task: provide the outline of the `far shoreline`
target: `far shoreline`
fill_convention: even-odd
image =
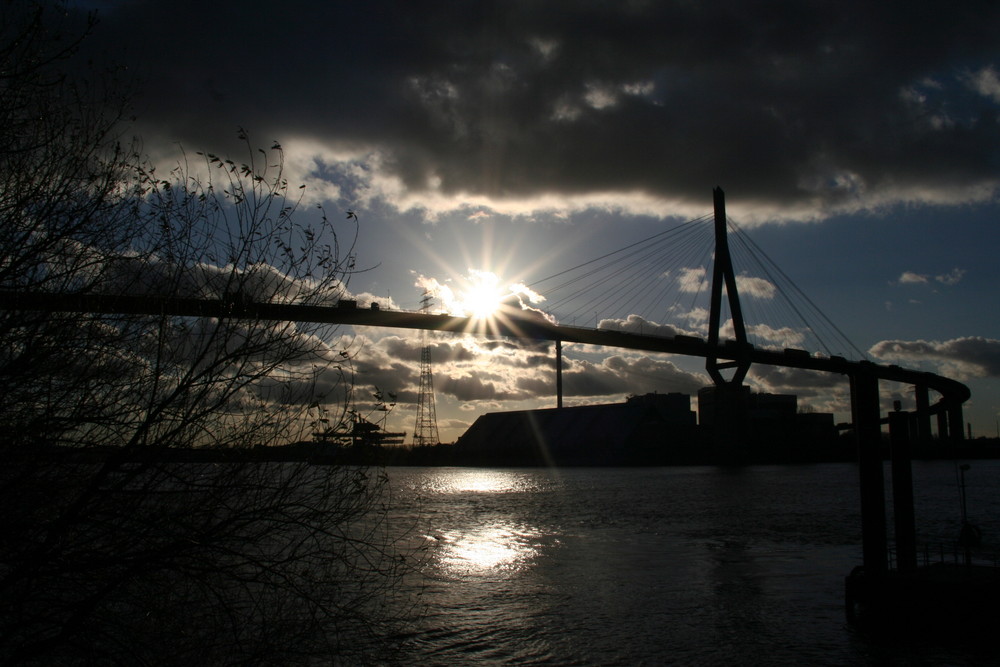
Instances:
[[[486,456],[461,451],[453,444],[331,447],[326,444],[306,441],[281,445],[244,448],[218,448],[198,447],[184,448],[136,447],[122,448],[103,445],[81,446],[52,446],[22,450],[22,461],[53,458],[78,463],[127,463],[142,462],[221,463],[274,462],[328,465],[406,467],[638,467],[793,465],[856,462],[856,446],[851,438],[845,437],[836,449],[815,456],[806,448],[801,448],[798,455],[790,457],[758,456],[750,448],[737,460],[703,451],[679,448],[663,448],[637,457],[619,456],[611,450],[598,457],[592,456],[553,459],[543,452],[520,450]],[[968,460],[1000,460],[1000,439],[981,437],[954,445],[933,440],[923,446],[915,445],[911,457],[913,461]],[[887,440],[882,450],[883,460],[890,461]]]

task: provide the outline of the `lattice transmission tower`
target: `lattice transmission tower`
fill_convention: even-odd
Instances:
[[[422,333],[422,342],[417,412],[412,444],[416,446],[423,445],[436,445],[440,443],[440,439],[437,425],[433,383],[433,376],[431,360],[431,350],[429,342],[429,332],[425,329]],[[425,293],[421,303],[421,311],[426,313],[429,309],[431,301],[430,293]]]

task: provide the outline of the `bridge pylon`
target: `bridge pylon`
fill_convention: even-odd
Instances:
[[[741,386],[750,366],[749,352],[751,347],[748,342],[728,242],[724,192],[719,186],[713,190],[715,222],[715,243],[708,338],[709,354],[706,358],[706,369],[716,386]],[[723,287],[725,288],[736,340],[726,345],[724,353],[720,355],[720,337]],[[734,369],[733,375],[728,379],[723,376],[721,370]],[[726,361],[720,362],[720,357]]]

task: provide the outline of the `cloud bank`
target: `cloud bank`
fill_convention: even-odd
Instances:
[[[887,340],[877,343],[869,349],[869,354],[879,359],[914,363],[929,362],[937,365],[944,369],[946,375],[953,374],[961,378],[980,377],[1000,377],[1000,340],[975,336],[958,338],[944,341],[934,341],[918,340],[913,341],[897,340]]]
[[[422,210],[430,216],[471,206],[513,215],[601,208],[656,215],[703,213],[711,186],[720,184],[739,195],[730,212],[748,223],[758,219],[814,219],[901,203],[951,204],[993,199],[1000,183],[996,167],[1000,142],[1000,5],[962,2],[944,7],[897,2],[656,3],[506,2],[411,2],[230,4],[139,1],[104,7],[87,55],[123,60],[139,80],[138,127],[150,152],[167,155],[179,142],[190,149],[223,150],[239,124],[260,141],[282,140],[299,180],[314,183],[319,194]]]

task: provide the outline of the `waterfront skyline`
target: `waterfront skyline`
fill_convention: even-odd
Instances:
[[[925,368],[968,382],[974,394],[964,413],[975,435],[995,435],[1000,405],[1000,332],[996,304],[1000,166],[1000,49],[995,42],[999,11],[989,5],[936,11],[895,3],[737,5],[725,8],[678,4],[587,5],[579,3],[415,4],[241,5],[75,2],[70,8],[99,8],[100,23],[84,46],[87,56],[128,63],[127,79],[135,81],[135,129],[152,158],[169,167],[178,150],[237,154],[236,126],[244,127],[258,144],[282,143],[293,182],[305,182],[307,202],[323,204],[332,217],[350,209],[361,219],[357,268],[349,287],[359,301],[417,310],[424,289],[434,290],[439,304],[471,308],[466,293],[492,285],[506,291],[654,234],[671,225],[711,212],[711,188],[724,187],[730,214],[865,353],[877,361]],[[457,337],[433,341],[438,415],[442,439],[452,441],[483,412],[553,406],[552,349]],[[709,381],[699,360],[568,347],[567,403],[611,402],[631,393],[679,391],[692,394]],[[359,329],[358,387],[377,386],[400,397],[388,428],[411,431],[419,373],[419,334]],[[756,390],[797,394],[807,406],[844,415],[847,385],[840,379],[755,367],[747,380]],[[595,311],[563,324],[597,325],[604,315]],[[523,301],[545,311],[546,303],[520,290]],[[645,322],[664,323],[664,313],[645,312]]]

